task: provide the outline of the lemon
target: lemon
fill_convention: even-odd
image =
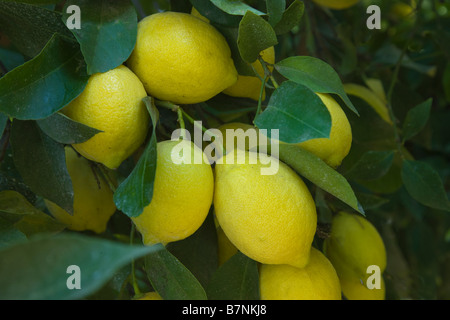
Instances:
[[[237,81],[237,73],[231,55],[231,51],[224,37],[213,26],[190,14],[177,12],[164,12],[150,15],[139,22],[136,45],[127,63],[142,81],[149,95],[161,100],[166,100],[180,104],[189,104],[198,103],[210,99]]]
[[[349,300],[382,300],[385,296],[385,286],[382,274],[386,267],[386,253],[384,244],[382,239],[375,227],[366,219],[359,215],[344,212],[340,212],[333,217],[330,237],[324,241],[324,251],[326,255],[330,260],[335,268],[339,277],[343,294]],[[368,278],[373,274],[367,268],[373,265],[378,266],[380,274],[379,275],[380,288],[375,288],[369,289],[367,285]]]
[[[298,144],[297,145],[319,157],[329,165],[334,168],[339,166],[344,158],[346,157],[350,150],[352,142],[352,133],[350,124],[345,113],[337,102],[328,94],[316,93],[320,98],[327,108],[331,116],[331,129],[329,138],[319,138],[308,140]]]
[[[214,206],[217,219],[225,234],[237,249],[255,261],[267,264],[290,264],[302,268],[308,261],[311,244],[315,233],[317,220],[315,204],[307,187],[299,176],[284,163],[279,162],[277,171],[272,167],[268,171],[275,174],[262,174],[262,168],[268,169],[269,164],[263,164],[261,156],[257,153],[244,151],[236,149],[217,162],[215,168],[215,183]],[[263,160],[279,161],[269,156]]]
[[[259,100],[262,83],[261,79],[259,77],[255,76],[238,75],[238,81],[230,87],[224,90],[223,93],[234,97],[249,98],[257,101]],[[272,66],[275,62],[275,52],[274,47],[270,47],[260,52],[260,55],[263,60],[269,64],[268,67],[269,71],[273,71],[273,66]],[[264,78],[264,69],[260,61],[256,60],[252,65],[254,69],[261,78]],[[263,93],[262,100],[266,99],[265,98],[265,89],[263,89]]]
[[[136,300],[163,300],[161,296],[156,292],[146,292],[139,298]]]
[[[369,289],[366,285],[366,281],[354,278],[344,278],[340,279],[341,289],[344,296],[347,300],[385,300],[385,283],[383,277],[380,277],[380,289],[375,288]]]
[[[385,248],[383,240],[375,227],[366,219],[360,215],[343,212],[339,212],[332,220],[330,236],[324,242],[324,251],[326,255],[332,263],[341,279],[345,278],[360,282],[367,278],[367,268],[372,265],[378,266],[381,273],[385,270],[387,261]]]
[[[348,8],[354,5],[360,1],[358,0],[314,0],[312,1],[324,7],[339,10]]]
[[[46,205],[52,215],[59,221],[66,225],[68,229],[76,231],[82,231],[89,230],[97,233],[101,233],[105,231],[109,220],[116,210],[113,200],[113,193],[106,182],[100,176],[95,176],[89,163],[84,157],[80,156],[70,147],[66,146],[65,151],[67,169],[72,181],[73,191],[74,192],[73,215],[70,214],[56,204],[48,200],[45,200]]]
[[[142,100],[147,95],[141,82],[133,72],[125,66],[122,65],[105,73],[98,73],[91,76],[85,89],[79,96],[65,107],[62,112],[73,120],[103,131],[83,143],[72,145],[79,153],[88,159],[101,163],[114,170],[144,142],[148,129],[149,115]]]
[[[157,143],[157,162],[152,201],[138,217],[132,218],[138,231],[142,234],[144,244],[149,245],[160,243],[165,244],[183,239],[193,234],[203,223],[212,204],[214,185],[213,171],[202,150],[189,141],[184,140],[178,141],[167,140]],[[200,159],[200,163],[196,163],[196,159]]]
[[[263,264],[260,268],[260,294],[261,300],[341,300],[341,289],[339,280],[335,270],[329,260],[316,248],[312,247],[311,250],[309,263],[304,268],[298,268],[288,265],[269,265]]]

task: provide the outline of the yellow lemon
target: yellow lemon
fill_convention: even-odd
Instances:
[[[85,89],[79,96],[65,107],[62,112],[73,120],[103,131],[97,134],[87,141],[72,146],[86,158],[103,164],[111,169],[115,169],[143,143],[147,134],[149,121],[149,114],[142,100],[147,95],[141,82],[133,72],[122,65],[105,73],[98,73],[91,76]]]
[[[68,229],[76,231],[82,231],[89,230],[97,233],[101,233],[105,231],[109,220],[116,210],[113,200],[113,193],[106,182],[99,176],[95,176],[89,163],[84,157],[80,156],[70,147],[65,148],[67,170],[72,180],[73,192],[74,192],[73,215],[71,215],[59,206],[49,200],[45,200],[46,205],[52,215],[59,221],[66,225]]]
[[[383,240],[373,224],[359,214],[354,214],[343,212],[339,212],[332,220],[330,236],[324,242],[324,252],[333,264],[340,278],[347,278],[362,281],[367,277],[368,273],[367,268],[373,265],[377,266],[382,274],[386,267],[386,252]]]
[[[302,267],[307,264],[311,245],[316,229],[317,219],[315,204],[307,187],[299,176],[285,164],[270,156],[263,156],[254,152],[248,152],[236,149],[217,162],[215,168],[215,182],[214,207],[217,219],[225,234],[237,249],[255,261],[267,264],[290,264],[298,267]]]
[[[136,300],[163,300],[161,296],[156,292],[148,292],[146,293],[145,293],[139,298]]]
[[[358,3],[360,1],[358,0],[314,0],[312,1],[324,7],[339,10],[348,8]]]
[[[260,295],[262,300],[341,300],[341,291],[339,279],[333,266],[327,258],[318,250],[312,247],[309,263],[304,268],[298,268],[288,265],[269,265],[263,264],[260,268]]]
[[[157,143],[157,162],[152,201],[138,217],[132,218],[138,231],[142,234],[144,244],[149,245],[157,243],[165,244],[184,239],[194,233],[203,223],[212,204],[214,185],[213,171],[202,150],[189,141],[184,140],[178,141],[172,141],[168,140]]]
[[[165,12],[150,15],[139,22],[136,45],[127,63],[142,81],[148,93],[155,98],[181,104],[191,104],[208,100],[236,82],[237,74],[231,55],[231,51],[224,37],[213,26],[190,14],[177,12]]]
[[[231,86],[222,92],[226,94],[235,97],[250,98],[257,101],[259,100],[262,83],[261,79],[259,77],[255,76],[238,75],[238,79],[236,83]],[[275,52],[274,47],[270,47],[260,52],[261,57],[265,62],[269,63],[268,68],[271,72],[273,70],[273,66],[272,66],[275,62]],[[254,69],[261,78],[264,78],[264,69],[260,61],[256,60],[252,65]],[[265,98],[265,88],[263,92],[262,100],[266,99]]]
[[[349,152],[352,144],[352,133],[350,124],[345,113],[340,106],[330,95],[326,94],[316,93],[320,98],[327,108],[331,116],[331,129],[329,138],[320,138],[308,140],[298,144],[297,145],[321,158],[325,162],[332,167],[338,167]]]
[[[361,279],[353,278],[344,278],[340,279],[341,289],[344,296],[347,300],[385,300],[385,283],[383,278],[381,275],[380,280],[380,288],[375,288],[369,289],[367,286],[365,281],[361,281]]]

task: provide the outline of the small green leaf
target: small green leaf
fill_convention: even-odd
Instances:
[[[66,13],[67,7],[73,4],[78,5],[81,9],[81,29],[70,29],[80,44],[81,50],[86,61],[88,74],[101,73],[115,68],[128,59],[135,45],[137,34],[137,18],[136,11],[132,3],[127,0],[100,0],[96,1],[86,0],[73,0],[67,1],[64,8],[63,21],[67,21],[72,13]]]
[[[7,124],[8,118],[8,116],[2,113],[0,113],[0,139],[2,136],[4,131]]]
[[[187,268],[178,260],[161,244],[157,244],[153,246],[159,250],[150,254],[145,257],[145,267],[148,278],[154,288],[161,296],[165,300],[206,300],[206,294],[202,286]]]
[[[267,14],[268,12],[269,17],[268,22],[274,27],[281,20],[286,7],[286,1],[284,0],[266,0]]]
[[[303,85],[315,92],[322,93],[330,93],[339,95],[344,102],[354,113],[359,114],[345,92],[343,85],[336,71],[327,63],[317,58],[308,56],[294,56],[285,59],[275,64],[275,67],[278,72],[288,79]]]
[[[252,63],[256,61],[261,51],[277,44],[278,42],[275,32],[269,23],[259,16],[249,11],[244,16],[239,24],[238,39],[237,41],[240,54],[244,61],[248,63]]]
[[[282,16],[280,21],[273,27],[277,35],[285,34],[292,30],[294,27],[299,25],[303,16],[304,10],[304,2],[297,0],[295,0],[284,12]]]
[[[75,121],[60,113],[56,113],[44,119],[36,121],[37,123],[42,131],[43,131],[53,139],[59,143],[68,144],[82,143],[88,140],[98,133],[102,132],[102,131],[85,125],[81,123]]]
[[[114,201],[118,209],[130,217],[137,217],[143,212],[144,208],[150,204],[153,196],[154,181],[156,172],[157,158],[157,143],[155,130],[158,119],[158,111],[155,106],[152,98],[146,96],[143,100],[146,105],[151,117],[153,125],[153,131],[149,142],[145,150],[130,175],[119,185],[114,194]]]
[[[318,96],[312,91],[306,87],[291,81],[284,81],[274,92],[271,96],[267,108],[255,118],[255,125],[261,129],[267,129],[269,138],[272,129],[279,129],[279,140],[289,143],[297,143],[316,138],[325,138],[329,137],[331,126],[331,117],[326,107]]]
[[[405,120],[403,124],[403,141],[409,140],[421,131],[425,126],[429,118],[432,104],[432,99],[430,98],[409,110],[406,116]]]
[[[71,179],[66,167],[64,145],[56,142],[41,131],[35,121],[28,121],[14,120],[12,127],[10,140],[12,146],[14,163],[24,181],[30,188],[35,193],[57,204],[69,213],[73,213],[73,192]]]
[[[238,252],[234,255],[221,266],[217,270],[213,276],[207,288],[208,299],[213,300],[259,300],[259,276],[257,263],[240,252]]]
[[[238,26],[241,19],[241,16],[232,15],[228,14],[214,5],[211,1],[207,0],[190,0],[190,2],[197,10],[200,14],[210,20],[211,24],[216,24],[224,26],[234,27]]]
[[[66,42],[57,36],[54,36],[40,54],[31,60],[9,72],[0,79],[0,111],[12,117],[23,120],[43,119],[58,111],[80,94],[84,89],[88,80],[85,70],[83,59],[81,53],[78,48],[71,43]]]
[[[355,164],[345,175],[350,178],[358,180],[374,180],[380,178],[386,174],[389,170],[393,162],[394,158],[394,151],[378,151],[370,150],[363,154],[362,156]]]
[[[240,1],[232,0],[211,0],[212,3],[223,11],[229,14],[234,15],[243,15],[248,11],[250,11],[258,15],[264,15],[266,14]]]
[[[160,248],[134,245],[129,245],[75,233],[68,234],[63,233],[56,235],[41,235],[33,237],[28,241],[20,242],[10,246],[4,247],[0,251],[0,299],[25,300],[47,300],[80,299],[88,296],[97,290],[110,279],[117,270],[130,263],[131,260],[158,250]],[[72,273],[67,271],[68,267],[73,265],[79,266],[80,282],[81,289],[71,290],[67,287],[67,283]]]
[[[288,165],[300,175],[304,177],[321,189],[327,192],[348,205],[355,210],[364,215],[364,211],[355,195],[355,194],[347,180],[339,173],[313,154],[295,145],[279,144],[279,159]]]
[[[403,182],[406,189],[411,196],[420,203],[426,206],[441,210],[450,211],[450,202],[447,197],[443,184],[439,175],[431,166],[424,162],[413,160],[403,160],[402,169],[401,173]]]

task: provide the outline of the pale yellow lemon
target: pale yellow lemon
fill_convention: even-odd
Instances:
[[[107,182],[99,175],[95,175],[93,169],[88,160],[76,153],[72,148],[67,146],[65,149],[67,169],[72,181],[74,196],[73,211],[73,215],[70,214],[56,204],[48,200],[45,200],[46,205],[52,215],[59,221],[66,225],[68,229],[76,231],[82,231],[89,230],[97,233],[101,233],[105,231],[109,220],[116,210],[113,200],[113,194]]]

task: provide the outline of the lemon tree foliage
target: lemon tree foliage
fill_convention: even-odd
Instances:
[[[450,233],[449,169],[450,73],[450,4],[435,0],[312,0],[196,0],[184,1],[96,0],[0,1],[0,299],[281,300],[356,299],[449,299]],[[367,28],[368,6],[377,5],[381,11],[380,29]],[[233,147],[230,142],[242,139],[244,144]],[[229,140],[225,140],[230,129],[236,135]]]

